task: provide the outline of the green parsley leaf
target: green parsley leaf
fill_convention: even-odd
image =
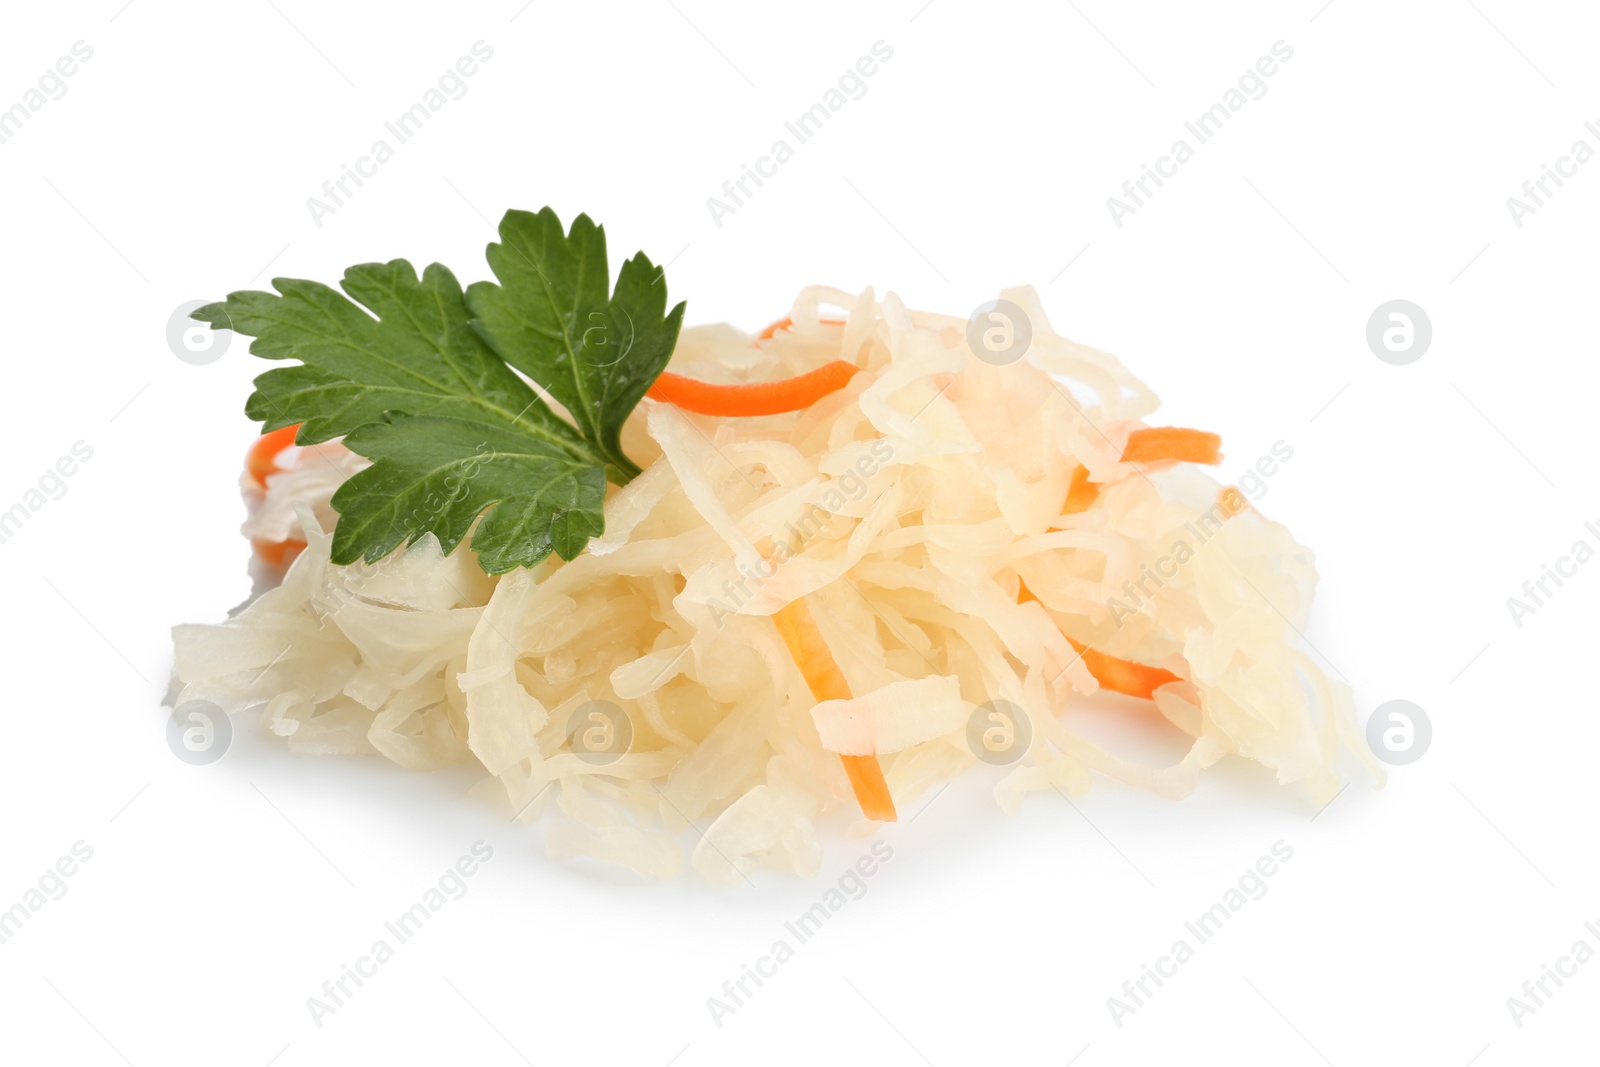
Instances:
[[[607,475],[623,483],[639,471],[620,448],[620,426],[670,358],[683,313],[682,303],[666,316],[662,275],[641,253],[625,265],[612,298],[605,297],[606,263],[603,231],[581,215],[568,239],[549,208],[537,215],[510,212],[501,235],[539,233],[537,242],[506,237],[540,285],[531,290],[513,268],[500,276],[516,280],[505,288],[475,286],[498,328],[475,320],[454,274],[434,263],[420,277],[406,260],[352,267],[337,290],[314,282],[275,278],[276,293],[243,291],[194,312],[195,319],[255,337],[250,351],[266,359],[300,361],[259,375],[245,411],[269,430],[302,422],[296,443],[310,444],[338,437],[374,464],[344,483],[331,500],[340,515],[331,550],[335,564],[378,559],[423,533],[435,533],[446,553],[455,550],[478,520],[473,546],[486,573],[536,565],[553,551],[570,561],[602,531]],[[552,410],[518,370],[556,397],[577,422],[576,427]],[[512,320],[535,325],[534,336],[510,335],[503,326]]]
[[[564,235],[559,218],[548,207],[537,214],[509,210],[498,227],[502,243],[490,245],[486,256],[499,284],[480,282],[468,287],[467,300],[477,329],[506,361],[545,387],[573,416],[585,439],[599,448],[624,483],[639,470],[622,452],[620,434],[622,424],[670,360],[684,313],[683,302],[667,313],[663,271],[641,253],[624,263],[611,296],[607,295],[608,274],[604,230],[581,213]]]
[[[456,549],[484,508],[491,508],[473,535],[473,547],[485,572],[495,574],[538,563],[554,550],[565,559],[574,559],[593,537],[603,533],[606,478],[601,463],[576,461],[546,443],[511,429],[486,423],[430,416],[409,416],[360,426],[345,438],[346,447],[374,461],[372,466],[352,476],[335,493],[331,503],[340,513],[332,548],[333,561],[378,560],[421,531],[434,532],[446,554]]]

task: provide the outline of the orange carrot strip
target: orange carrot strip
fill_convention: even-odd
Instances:
[[[1122,462],[1149,463],[1172,460],[1216,465],[1221,459],[1219,436],[1209,432],[1173,427],[1138,429],[1130,434],[1122,456]]]
[[[841,755],[840,759],[864,817],[879,822],[897,822],[897,813],[892,800],[881,765],[875,755]]]
[[[1210,464],[1220,463],[1220,437],[1211,433],[1181,428],[1163,427],[1136,430],[1130,434],[1122,456],[1124,462],[1150,463],[1164,461],[1183,461]],[[1080,465],[1074,469],[1063,514],[1077,514],[1091,506],[1099,496],[1100,487],[1090,482],[1087,468]]]
[[[1089,473],[1087,468],[1080,465],[1075,469],[1070,483],[1063,514],[1075,514],[1084,511],[1094,503],[1099,494],[1099,487],[1088,481]]]
[[[850,699],[853,695],[803,598],[791,602],[774,614],[773,619],[812,694],[818,701]]]
[[[296,424],[263,434],[253,444],[246,456],[246,472],[260,486],[265,488],[268,476],[281,470],[276,463],[277,456],[291,446],[300,427]],[[268,541],[261,539],[252,539],[253,551],[266,563],[275,567],[284,565],[306,547],[306,542],[298,538],[290,538],[283,541]]]
[[[1111,691],[1151,700],[1155,689],[1170,682],[1181,680],[1179,676],[1162,668],[1152,667],[1105,654],[1086,646],[1063,633],[1069,643],[1080,656],[1090,673],[1102,687]],[[1024,583],[1019,583],[1018,603],[1038,602],[1038,599]]]
[[[735,417],[770,415],[802,410],[829,394],[845,386],[860,368],[846,361],[836,360],[798,376],[774,382],[725,385],[708,383],[664,371],[645,395],[653,399],[668,402],[686,410],[705,415]]]
[[[758,336],[758,340],[767,340],[772,338],[777,332],[790,330],[793,325],[792,317],[786,316],[766,327]],[[844,325],[844,320],[824,319],[819,319],[820,324],[827,325]]]
[[[294,424],[263,434],[254,442],[246,457],[247,473],[264,489],[268,475],[278,472],[276,461],[278,454],[293,444],[301,424]]]
[[[818,700],[849,699],[852,695],[846,681],[802,597],[791,602],[772,616],[775,624],[814,698]],[[896,821],[897,815],[880,763],[875,755],[856,756],[840,755],[841,760],[861,810],[867,818],[884,822]]]
[[[275,542],[252,538],[252,546],[256,554],[266,563],[274,567],[281,566],[290,561],[306,547],[306,541],[296,538],[291,538],[286,540]]]
[[[758,339],[763,340],[771,339],[777,332],[791,330],[793,323],[791,317],[785,315],[785,317],[772,323],[761,332]]]
[[[1127,695],[1147,699],[1153,699],[1154,690],[1165,684],[1180,680],[1179,676],[1162,668],[1152,667],[1101,653],[1078,642],[1068,636],[1067,640],[1081,656],[1086,667],[1103,688]]]

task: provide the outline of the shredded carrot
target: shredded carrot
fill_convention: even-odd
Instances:
[[[897,814],[880,763],[875,755],[841,755],[840,759],[855,796],[865,817],[878,822],[897,822]]]
[[[791,602],[774,614],[773,620],[814,698],[818,700],[849,699],[852,693],[803,598]],[[875,755],[840,755],[841,760],[861,810],[867,818],[884,822],[896,821],[897,815],[880,763]]]
[[[1173,427],[1138,429],[1130,434],[1122,456],[1122,462],[1149,463],[1172,460],[1216,465],[1221,459],[1219,436],[1209,432]]]
[[[1238,488],[1232,486],[1220,488],[1217,499],[1217,504],[1223,511],[1226,517],[1230,518],[1247,509],[1253,509],[1248,500]]]
[[[703,382],[670,372],[663,372],[647,392],[647,396],[699,414],[729,417],[750,417],[804,410],[825,396],[843,387],[860,368],[846,361],[836,360],[805,374],[775,382],[722,385]],[[792,318],[786,316],[766,327],[758,336],[758,342],[771,339],[775,334],[793,328]],[[822,325],[844,325],[843,320],[820,319]]]
[[[1067,635],[1063,634],[1101,687],[1111,691],[1151,700],[1155,689],[1170,682],[1181,680],[1179,676],[1162,668],[1152,667],[1105,654],[1086,646]],[[1018,603],[1038,602],[1038,599],[1024,583],[1019,583]]]
[[[276,461],[279,454],[294,443],[300,424],[294,424],[263,434],[254,442],[246,457],[247,473],[264,489],[268,475],[278,472]]]
[[[770,415],[802,410],[829,394],[845,386],[860,368],[849,362],[836,360],[798,376],[773,382],[726,385],[708,383],[664,371],[645,394],[653,399],[668,402],[686,410],[705,415],[739,417]]]
[[[1130,434],[1122,456],[1124,462],[1150,463],[1164,461],[1181,461],[1211,464],[1220,463],[1220,436],[1208,432],[1172,427],[1138,429]],[[1089,508],[1099,497],[1100,487],[1090,482],[1088,469],[1080,465],[1073,471],[1063,514],[1077,514]]]
[[[270,566],[279,567],[292,560],[306,547],[306,541],[296,538],[292,538],[276,542],[259,539],[252,539],[252,546],[257,556]]]
[[[1067,640],[1081,656],[1089,671],[1103,688],[1127,695],[1147,699],[1153,699],[1154,690],[1165,684],[1180,680],[1179,676],[1162,668],[1152,667],[1104,654],[1086,646],[1068,636]]]
[[[758,340],[767,340],[772,338],[777,332],[790,330],[793,325],[792,317],[786,316],[766,327],[759,335]],[[821,325],[844,325],[844,320],[826,319],[819,319]]]
[[[1075,469],[1070,483],[1063,514],[1075,514],[1084,511],[1094,503],[1099,494],[1099,487],[1088,481],[1089,473],[1086,467],[1080,465]]]
[[[275,462],[279,454],[292,445],[300,426],[295,424],[263,434],[253,444],[246,456],[246,471],[259,486],[265,488],[268,476],[281,470]],[[257,556],[272,567],[282,566],[306,547],[306,541],[296,538],[275,542],[252,538],[252,547]]]

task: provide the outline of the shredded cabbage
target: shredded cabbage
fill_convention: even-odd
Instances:
[[[1095,773],[1176,799],[1193,791],[1200,771],[1231,752],[1263,764],[1322,804],[1338,792],[1340,748],[1354,752],[1381,785],[1382,773],[1355,728],[1351,693],[1297,648],[1316,578],[1311,552],[1249,506],[1218,519],[1218,483],[1190,464],[1145,469],[1119,461],[1127,438],[1157,408],[1157,397],[1113,357],[1056,335],[1031,288],[1002,292],[1031,318],[1033,339],[1021,361],[1000,367],[978,360],[965,344],[965,320],[907,310],[898,299],[812,287],[799,294],[790,328],[762,341],[723,325],[684,330],[670,369],[717,384],[780,379],[844,358],[864,371],[802,413],[741,419],[700,417],[647,399],[626,426],[624,445],[646,470],[608,498],[605,531],[579,558],[489,578],[466,547],[447,557],[431,534],[375,564],[331,565],[331,493],[365,462],[335,444],[299,451],[253,500],[247,536],[308,542],[278,583],[222,624],[175,627],[177,700],[208,699],[233,714],[262,706],[266,728],[303,754],[378,754],[419,771],[475,760],[518,820],[536,820],[554,803],[547,848],[556,858],[590,857],[665,879],[689,864],[712,884],[733,884],[758,865],[814,877],[822,859],[817,826],[832,813],[857,811],[839,754],[876,754],[901,807],[978,762],[968,728],[976,708],[1002,699],[1026,712],[1030,740],[994,791],[1007,812],[1036,790],[1084,791]],[[1179,675],[1153,695],[1160,711],[1192,744],[1172,767],[1143,766],[1071,732],[1057,714],[1098,687],[1067,636],[1098,651]],[[816,702],[768,617],[804,595],[854,697]],[[1127,583],[1196,528],[1209,534],[1175,574],[1132,608]],[[1082,464],[1100,495],[1086,511],[1062,514],[1071,472]],[[626,744],[598,754],[581,739],[590,728]],[[1037,600],[1018,603],[1022,582]]]

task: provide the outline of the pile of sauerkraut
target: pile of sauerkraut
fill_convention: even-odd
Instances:
[[[221,624],[176,627],[177,703],[207,699],[232,714],[261,706],[266,728],[303,754],[378,754],[418,771],[476,760],[511,816],[529,822],[548,812],[548,851],[557,858],[592,856],[658,878],[679,874],[685,859],[711,883],[731,884],[758,865],[815,876],[823,855],[818,828],[831,814],[865,832],[838,753],[875,751],[902,812],[943,781],[977,766],[995,777],[998,803],[1013,812],[1030,791],[1084,792],[1096,774],[1178,799],[1193,791],[1200,771],[1230,753],[1264,764],[1320,805],[1338,792],[1341,747],[1381,774],[1356,729],[1350,692],[1297,647],[1316,579],[1311,552],[1250,506],[1217,514],[1220,485],[1194,465],[1121,463],[1123,443],[1157,407],[1157,397],[1113,357],[1054,334],[1032,289],[1002,293],[1030,318],[1033,337],[1021,359],[1001,366],[974,356],[963,319],[907,310],[899,300],[816,287],[800,293],[788,327],[762,340],[723,324],[684,330],[671,370],[719,383],[777,380],[843,358],[863,371],[804,412],[753,418],[707,418],[647,399],[631,418],[623,443],[645,472],[608,498],[605,533],[577,558],[487,577],[467,547],[445,557],[431,535],[375,564],[330,565],[331,492],[366,462],[335,444],[293,451],[255,502],[247,533],[259,540],[308,542],[277,583]],[[1098,688],[1068,636],[1091,649],[1180,675],[1153,695],[1159,712],[1192,743],[1174,766],[1144,766],[1066,729],[1058,713]],[[770,617],[803,595],[854,696],[817,704]],[[1027,749],[1002,771],[979,764],[968,729],[977,708],[1005,700],[1028,716]],[[1133,608],[1126,585],[1200,523],[1213,535]],[[601,759],[575,745],[595,706],[620,710],[626,747]],[[1081,464],[1100,493],[1091,508],[1063,515],[1071,476]]]

